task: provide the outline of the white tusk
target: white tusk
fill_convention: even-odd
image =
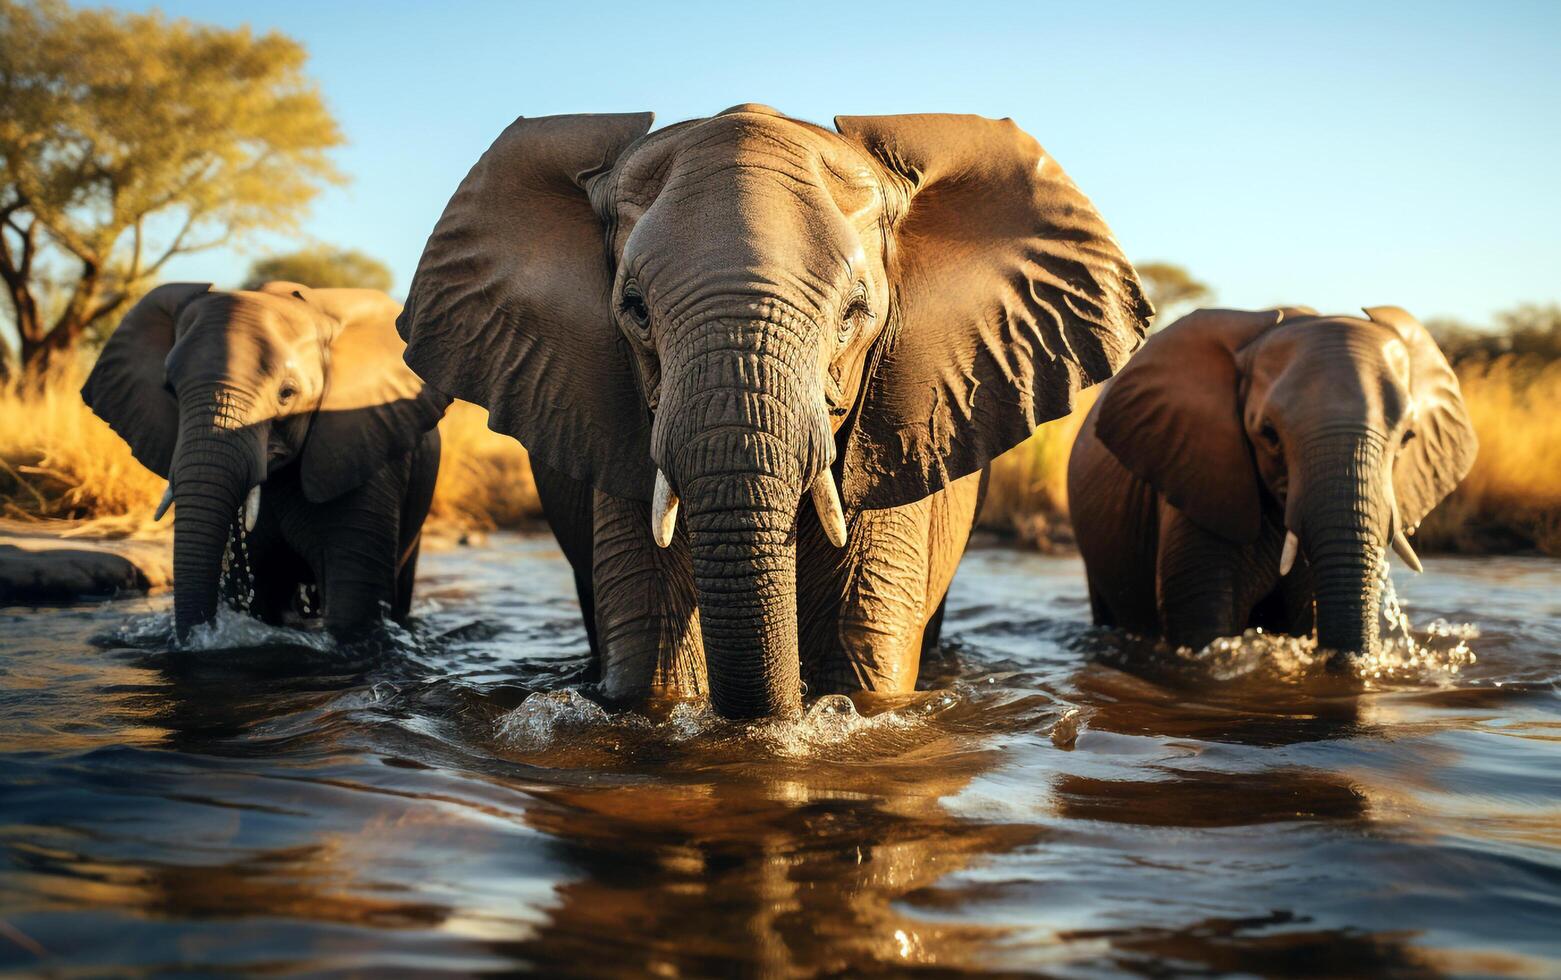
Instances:
[[[676,523],[679,499],[672,490],[668,481],[663,472],[658,467],[654,488],[651,512],[651,527],[654,539],[658,547],[665,548],[671,544]]]
[[[1413,572],[1418,573],[1423,571],[1422,565],[1403,531],[1395,526],[1392,541],[1392,545],[1395,552]]]
[[[259,514],[260,506],[261,489],[258,484],[250,489],[244,505],[244,527],[246,532],[253,531]]]
[[[1279,570],[1281,577],[1288,575],[1297,556],[1299,543],[1298,538],[1293,531],[1287,530],[1280,559]]]
[[[161,521],[172,504],[174,499],[174,493],[170,482],[166,488],[164,493],[154,513],[154,522]]]
[[[847,537],[846,523],[832,472],[826,467],[819,475],[812,488],[811,496],[826,535],[832,544],[838,548],[845,545]]]

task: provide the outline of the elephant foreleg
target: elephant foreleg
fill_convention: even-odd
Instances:
[[[593,572],[594,494],[589,484],[576,480],[533,459],[530,464],[545,518],[572,569],[590,649],[599,659],[601,650],[597,633]]]
[[[1200,648],[1217,637],[1237,635],[1252,624],[1254,608],[1273,590],[1278,578],[1279,549],[1283,536],[1266,527],[1255,546],[1240,546],[1200,528],[1170,505],[1162,503],[1159,518],[1160,533],[1157,566],[1158,613],[1165,638],[1176,645]]]
[[[340,636],[357,632],[376,624],[395,604],[400,557],[398,513],[407,484],[410,453],[382,467],[362,485],[333,500],[307,507],[286,529],[294,549],[307,556],[319,586],[325,626]]]
[[[613,698],[631,698],[657,690],[683,697],[706,694],[707,680],[687,535],[680,525],[669,548],[658,548],[651,537],[649,504],[596,493],[594,501],[593,572],[597,639],[601,656],[601,682],[604,693]]]

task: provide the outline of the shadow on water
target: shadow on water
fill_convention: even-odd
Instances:
[[[1557,563],[1442,563],[1432,598],[1447,616],[1478,604],[1504,611],[1482,619],[1477,661],[1429,633],[1418,659],[1344,694],[1307,672],[1305,649],[1255,637],[1196,655],[1154,649],[1086,626],[1081,578],[1074,563],[1008,552],[973,552],[955,586],[944,644],[910,698],[819,698],[801,720],[737,726],[692,703],[610,711],[580,694],[586,664],[566,567],[546,541],[499,537],[492,548],[430,556],[417,625],[345,651],[314,635],[230,623],[202,649],[169,650],[165,604],[143,601],[67,611],[0,610],[8,642],[0,679],[0,968],[70,972],[204,973],[230,970],[413,973],[530,969],[552,975],[893,975],[911,967],[942,973],[1538,974],[1561,968],[1552,928],[1561,913],[1561,776],[1552,763],[1561,735],[1561,639],[1535,618],[1561,576]]]

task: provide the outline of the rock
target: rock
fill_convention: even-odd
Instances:
[[[84,528],[68,522],[24,523],[0,521],[0,605],[98,600],[128,593],[144,593],[167,587],[172,582],[167,537],[149,539],[105,539],[76,536]]]

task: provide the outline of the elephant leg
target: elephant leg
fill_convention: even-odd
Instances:
[[[290,546],[308,560],[319,588],[325,625],[333,634],[350,635],[373,626],[395,606],[398,570],[401,566],[399,511],[407,487],[412,454],[407,454],[383,466],[362,485],[330,501],[311,505],[301,498],[289,503],[282,530]]]
[[[583,619],[591,651],[599,660],[601,651],[598,640],[593,582],[594,493],[589,484],[576,480],[533,459],[530,463],[544,515],[560,547],[571,566]]]
[[[707,692],[707,679],[687,534],[680,523],[669,548],[659,549],[652,540],[648,503],[594,494],[593,577],[597,637],[601,653],[601,683],[604,693],[615,699],[630,698],[657,691],[677,696],[699,696]]]
[[[914,690],[929,632],[936,642],[939,611],[973,523],[983,476],[975,473],[939,494],[901,507],[855,513],[846,549],[834,549],[824,538],[815,515],[807,509],[799,523],[799,599],[804,673],[814,693],[869,691],[900,693]]]
[[[1150,637],[1161,629],[1157,603],[1157,566],[1160,499],[1149,485],[1135,477],[1094,438],[1088,422],[1073,449],[1068,476],[1068,504],[1077,544],[1085,564],[1093,619],[1098,626],[1116,627]]]
[[[396,622],[404,622],[410,613],[423,525],[431,507],[436,485],[442,446],[438,430],[433,428],[424,434],[409,462],[406,487],[402,495],[398,518],[397,567],[396,583],[391,615]]]
[[[1175,644],[1199,649],[1218,637],[1237,635],[1253,623],[1253,611],[1276,586],[1282,536],[1266,527],[1255,546],[1241,546],[1202,529],[1169,504],[1161,503],[1159,520],[1160,528],[1157,574],[1158,612],[1165,638]]]

